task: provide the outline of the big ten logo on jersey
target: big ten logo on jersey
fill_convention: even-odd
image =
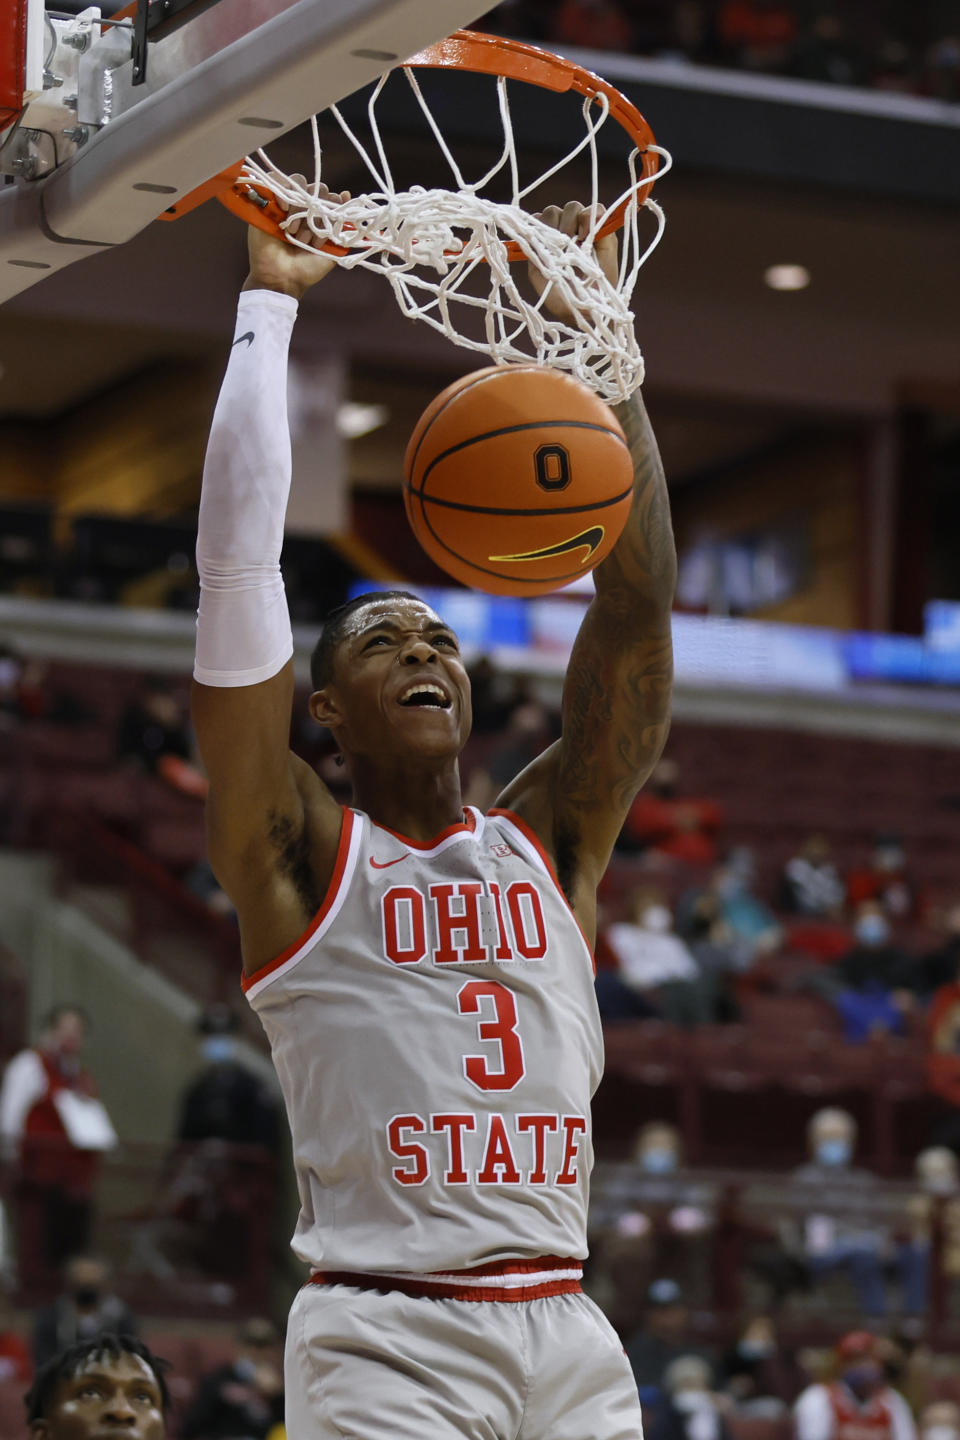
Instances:
[[[394,1116],[386,1125],[389,1152],[399,1163],[392,1168],[393,1181],[405,1187],[419,1187],[434,1178],[446,1186],[577,1186],[580,1182],[580,1145],[589,1130],[585,1116],[551,1113],[506,1115],[498,1113],[479,1115],[466,1112],[449,1114],[403,1114]]]
[[[543,901],[537,887],[529,881],[515,881],[503,887],[495,882],[479,880],[431,884],[426,891],[411,885],[392,885],[380,899],[384,956],[396,965],[411,966],[429,960],[438,965],[531,962],[541,961],[547,953],[548,939]]]

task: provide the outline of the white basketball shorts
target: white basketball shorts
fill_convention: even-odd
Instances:
[[[287,1440],[642,1440],[641,1412],[634,1377],[616,1333],[596,1305],[580,1292],[518,1302],[442,1299],[335,1284],[311,1285],[300,1290],[290,1312],[285,1363]]]

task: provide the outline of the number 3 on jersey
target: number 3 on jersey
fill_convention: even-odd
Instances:
[[[513,1089],[524,1075],[524,1061],[522,1045],[517,1029],[518,1019],[515,999],[511,991],[499,982],[473,981],[463,985],[457,994],[460,1015],[481,1017],[477,1025],[479,1041],[494,1042],[499,1046],[498,1065],[492,1067],[487,1055],[465,1055],[463,1063],[465,1077],[480,1091],[508,1091]],[[494,1018],[484,1018],[492,1012]]]

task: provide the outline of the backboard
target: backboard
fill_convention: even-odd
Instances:
[[[72,18],[45,12],[41,0],[9,0],[0,27],[0,255],[0,303],[56,270],[133,237],[179,198],[249,152],[372,81],[411,54],[474,19],[488,7],[477,0],[301,0],[139,0],[108,19],[95,6]]]

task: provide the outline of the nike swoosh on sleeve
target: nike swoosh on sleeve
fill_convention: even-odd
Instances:
[[[388,868],[407,858],[409,852],[405,852],[404,854],[392,860],[385,862],[378,862],[371,856],[369,862],[373,868],[381,869]]]
[[[255,338],[255,332],[250,331],[243,334],[234,341],[232,348],[245,341],[251,346]]]

